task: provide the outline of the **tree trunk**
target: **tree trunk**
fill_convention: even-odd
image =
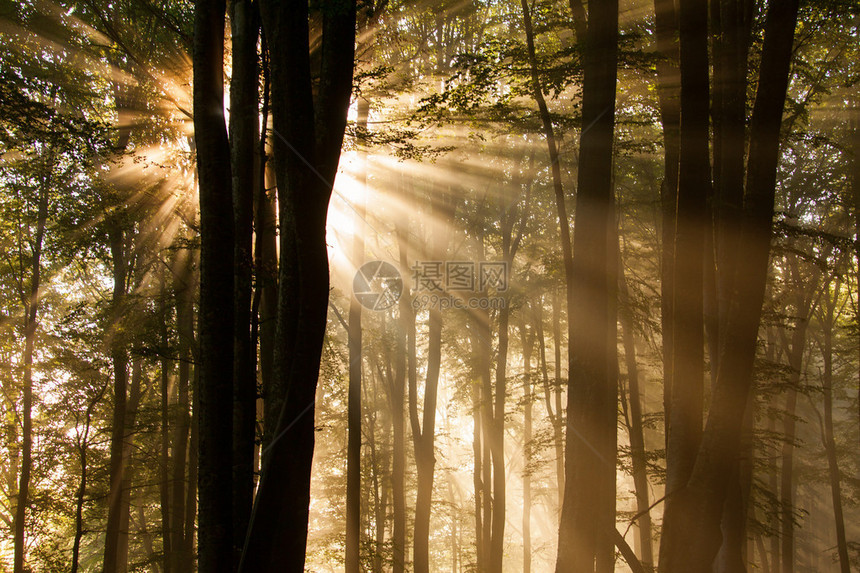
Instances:
[[[622,336],[629,389],[630,418],[629,435],[631,447],[631,459],[637,506],[640,555],[640,564],[650,568],[654,563],[649,494],[649,483],[647,475],[647,462],[643,430],[642,402],[636,357],[632,310],[627,283],[622,265],[619,265],[619,296]]]
[[[110,248],[113,267],[113,289],[112,310],[114,323],[110,341],[114,381],[113,385],[114,395],[110,449],[108,510],[103,567],[104,573],[117,573],[120,569],[118,550],[122,511],[122,483],[125,470],[123,463],[123,444],[126,425],[128,372],[128,360],[123,331],[119,323],[124,312],[123,308],[126,291],[127,264],[125,250],[126,246],[125,233],[120,227],[120,221],[112,221],[109,231]]]
[[[84,531],[83,510],[86,499],[89,474],[88,458],[89,440],[93,411],[100,401],[107,389],[106,383],[92,398],[88,404],[85,415],[83,435],[77,434],[77,447],[80,466],[80,478],[75,498],[75,531],[72,550],[71,565],[70,573],[77,573],[79,568],[80,554],[80,548]]]
[[[415,512],[413,559],[415,573],[430,573],[429,550],[430,524],[435,464],[435,423],[438,386],[441,362],[441,350],[442,316],[440,307],[434,306],[429,309],[427,371],[424,389],[423,412],[423,421],[419,421],[417,398],[417,385],[410,385],[409,410],[414,445],[417,479],[417,490]],[[447,242],[447,228],[442,226],[453,220],[454,208],[447,198],[433,197],[433,212],[435,219],[431,233],[433,260],[440,261],[444,259]]]
[[[314,445],[314,412],[316,388],[327,320],[329,285],[328,258],[325,239],[326,215],[338,163],[352,87],[356,10],[354,1],[321,6],[322,42],[318,49],[319,56],[318,85],[314,89],[309,50],[309,14],[306,2],[285,4],[265,0],[260,7],[270,57],[275,154],[280,214],[280,274],[272,391],[265,398],[274,402],[271,411],[278,412],[276,429],[262,455],[261,478],[239,571],[257,572],[280,571],[301,573],[304,569],[310,497],[310,482]]]
[[[838,281],[832,292],[825,293],[826,301],[823,319],[823,353],[824,369],[822,377],[824,408],[823,433],[823,441],[827,456],[837,542],[837,549],[841,573],[849,573],[850,566],[841,493],[840,473],[837,460],[836,447],[834,438],[833,415],[833,327],[835,323],[835,312],[841,285]]]
[[[253,263],[252,242],[254,201],[259,180],[257,155],[258,129],[258,85],[259,81],[257,47],[259,32],[258,6],[249,0],[233,0],[229,5],[232,42],[232,76],[230,86],[230,115],[229,122],[232,168],[232,195],[234,236],[233,253],[233,350],[232,471],[233,557],[234,569],[238,566],[245,540],[254,495],[254,455],[256,431],[256,354],[250,331],[251,325],[252,279]]]
[[[557,572],[612,572],[615,564],[615,492],[618,396],[616,334],[617,252],[612,171],[618,43],[618,2],[609,1],[590,5],[583,56],[582,125],[580,148],[572,275],[568,283],[569,381],[565,458],[565,489],[559,532]]]
[[[676,0],[654,0],[656,47],[661,59],[657,64],[657,91],[663,131],[664,159],[664,177],[661,187],[662,221],[661,242],[661,322],[664,374],[664,424],[668,429],[671,406],[673,343],[673,310],[674,290],[673,285],[675,250],[674,235],[680,149],[680,89],[678,31]],[[668,430],[664,436],[668,443]]]
[[[28,293],[21,293],[25,301],[24,309],[25,319],[24,327],[25,339],[22,359],[23,369],[23,385],[21,413],[22,427],[21,465],[13,525],[14,546],[13,569],[14,573],[23,573],[26,559],[25,550],[25,537],[27,514],[30,502],[29,490],[32,467],[33,430],[32,425],[33,390],[33,366],[39,305],[39,292],[41,281],[41,258],[48,215],[48,196],[51,185],[51,173],[47,171],[40,186],[37,209],[36,233],[33,239],[30,266],[30,281]],[[53,170],[53,156],[50,152],[46,167]]]
[[[788,82],[793,40],[799,5],[795,0],[770,3],[768,11],[760,75],[752,119],[743,216],[740,225],[746,256],[739,258],[719,362],[720,366],[713,394],[708,418],[691,476],[685,487],[673,494],[672,513],[665,513],[660,556],[660,571],[667,573],[709,573],[719,547],[719,526],[726,495],[726,479],[736,462],[744,418],[737,414],[745,410],[752,382],[752,370],[768,269],[781,119]]]
[[[117,546],[117,571],[124,573],[128,572],[130,522],[131,510],[132,458],[134,447],[135,426],[142,396],[142,358],[138,356],[133,359],[131,382],[129,389],[123,437],[122,465],[123,469],[120,494],[121,501],[119,534]]]
[[[393,522],[393,573],[404,573],[406,566],[407,523],[406,518],[405,483],[406,452],[404,411],[406,382],[407,376],[412,376],[415,361],[414,356],[415,347],[414,336],[414,313],[408,296],[409,292],[405,286],[399,302],[399,315],[396,327],[396,355],[394,383],[391,392],[391,409],[393,432],[392,487]],[[408,276],[408,221],[398,220],[396,226],[400,270],[401,276]]]
[[[531,360],[535,335],[534,331],[529,332],[524,321],[520,328],[523,360],[523,392],[524,414],[523,441],[523,499],[522,503],[523,517],[522,527],[523,547],[523,573],[531,573],[531,554],[532,550],[531,537],[531,464],[532,456],[531,452],[533,433],[533,409],[531,377]]]
[[[223,63],[225,12],[225,0],[198,0],[195,5],[194,42],[193,49],[194,123],[199,183],[201,244],[199,333],[200,339],[200,380],[197,398],[199,433],[199,469],[198,566],[201,573],[229,572],[233,570],[232,451],[233,404],[234,250],[230,152],[223,109]]]
[[[168,302],[169,291],[166,279],[166,273],[162,271],[159,278],[160,285],[160,350],[160,390],[159,394],[160,406],[160,440],[159,463],[159,493],[161,524],[162,551],[163,557],[162,566],[164,573],[171,573],[171,558],[173,554],[171,528],[171,508],[170,495],[171,491],[170,472],[170,430],[171,426],[170,407],[171,382],[174,370],[174,360],[170,357],[169,342],[169,327],[171,314]]]

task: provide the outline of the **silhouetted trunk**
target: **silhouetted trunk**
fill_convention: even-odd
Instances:
[[[656,46],[660,59],[656,64],[658,97],[663,134],[664,156],[664,175],[660,193],[662,209],[661,242],[661,323],[664,375],[664,426],[669,427],[668,413],[671,409],[673,329],[673,309],[674,291],[673,287],[675,248],[674,237],[680,146],[680,84],[677,10],[675,0],[654,0]],[[668,431],[664,436],[668,442]]]
[[[707,421],[691,476],[685,487],[673,493],[673,499],[665,514],[660,556],[660,572],[709,573],[720,543],[720,520],[727,493],[727,477],[736,465],[744,418],[738,414],[745,411],[752,382],[752,371],[768,269],[781,120],[788,83],[793,40],[798,11],[797,0],[772,2],[768,9],[760,74],[751,125],[744,208],[739,227],[746,257],[739,257],[720,355],[719,368]]]
[[[300,573],[304,568],[310,497],[310,480],[314,446],[314,414],[316,387],[327,320],[329,285],[328,257],[325,239],[326,215],[338,164],[351,94],[355,36],[355,1],[323,5],[313,19],[321,22],[319,69],[312,74],[309,50],[309,13],[307,3],[283,4],[266,0],[259,5],[270,58],[275,161],[278,186],[280,232],[279,291],[271,392],[267,390],[266,399],[273,401],[269,411],[278,413],[277,424],[263,453],[260,481],[240,570],[250,572],[282,571]]]
[[[408,286],[404,284],[399,304],[399,313],[396,329],[396,355],[394,381],[391,391],[391,409],[393,432],[392,486],[393,524],[393,573],[404,573],[406,564],[407,523],[406,518],[405,483],[406,453],[404,412],[406,380],[413,370],[415,362],[414,325],[414,312],[411,305]],[[398,218],[396,226],[399,262],[401,276],[408,276],[408,222]]]
[[[569,313],[573,305],[571,285],[574,279],[573,254],[570,237],[570,226],[562,181],[558,150],[550,113],[542,91],[536,54],[532,19],[528,0],[522,0],[521,4],[526,41],[533,96],[537,104],[548,151],[553,182],[554,195],[559,223],[561,247],[564,267],[568,309]],[[561,430],[560,423],[556,435],[558,471],[559,504],[562,504],[564,488],[562,470],[564,459],[560,454],[561,446]],[[560,327],[554,322],[554,341],[556,348],[556,376],[557,392],[561,392],[560,371]],[[556,415],[557,421],[561,419],[560,404],[557,400]],[[559,313],[558,305],[554,305],[554,321]],[[568,350],[572,341],[568,340]]]
[[[193,507],[196,494],[193,499],[188,491],[196,485],[190,483],[192,476],[185,471],[194,467],[189,457],[189,449],[188,445],[191,420],[189,392],[192,368],[193,323],[194,319],[193,311],[195,286],[192,252],[183,249],[177,257],[177,270],[174,286],[174,294],[176,302],[176,314],[178,349],[178,365],[177,396],[173,419],[174,423],[173,441],[171,529],[171,552],[168,557],[171,571],[177,572],[184,571],[194,556],[188,551],[189,545],[188,533],[186,525],[186,513]],[[196,452],[196,447],[192,446],[191,453]],[[197,510],[191,510],[192,519]]]
[[[826,301],[823,319],[823,354],[824,370],[822,376],[823,398],[824,402],[823,441],[828,460],[829,476],[837,541],[837,549],[841,573],[849,573],[850,566],[841,493],[840,472],[837,461],[836,446],[834,438],[833,413],[833,329],[835,322],[835,314],[841,283],[837,282],[832,292],[825,292]]]
[[[630,415],[629,436],[631,447],[631,460],[637,507],[640,556],[640,562],[647,567],[652,567],[654,563],[649,495],[649,483],[647,475],[647,461],[644,440],[642,406],[642,398],[639,383],[639,371],[637,365],[632,310],[627,282],[623,270],[623,265],[619,265],[619,288],[620,318],[629,392],[629,409]]]
[[[85,415],[83,435],[78,434],[76,444],[80,467],[80,477],[75,497],[75,532],[73,542],[70,573],[77,573],[79,568],[80,554],[80,548],[84,531],[83,510],[86,499],[89,475],[88,456],[90,443],[89,438],[93,411],[100,401],[107,389],[107,383],[92,398],[88,404]]]
[[[616,473],[618,392],[616,339],[617,247],[612,170],[618,43],[618,2],[608,1],[589,4],[587,29],[583,46],[582,129],[580,137],[579,165],[574,232],[574,254],[571,279],[568,283],[569,374],[565,458],[565,489],[559,531],[557,572],[610,572],[614,570],[615,556]]]
[[[118,220],[111,222],[108,232],[113,269],[113,280],[112,317],[114,322],[110,341],[113,372],[113,403],[109,471],[108,513],[105,538],[103,569],[105,573],[115,573],[120,570],[118,551],[122,511],[122,483],[125,470],[123,463],[123,445],[126,426],[128,372],[128,360],[124,330],[119,323],[124,311],[123,307],[126,291],[127,264],[126,257],[126,238]]]
[[[703,420],[704,364],[703,271],[705,200],[710,183],[709,140],[707,21],[707,5],[697,0],[681,0],[679,8],[681,92],[680,157],[674,241],[673,314],[673,348],[671,366],[672,377],[671,398],[667,415],[667,473],[666,490],[670,495],[685,485],[690,476],[701,437]],[[671,512],[672,498],[666,500],[666,510]]]
[[[164,573],[171,573],[171,558],[173,554],[171,531],[171,510],[170,495],[171,491],[170,472],[170,432],[171,426],[170,403],[171,380],[174,370],[174,362],[170,355],[169,327],[171,316],[170,307],[168,303],[170,290],[167,283],[167,273],[162,270],[159,277],[160,297],[160,323],[159,327],[160,343],[160,386],[159,390],[160,412],[159,488],[159,494],[161,525],[160,529],[163,555],[162,564]]]
[[[231,157],[224,117],[223,81],[225,0],[199,0],[195,5],[193,60],[193,83],[194,121],[200,205],[200,306],[198,324],[200,340],[199,392],[195,399],[199,432],[199,467],[198,568],[201,573],[229,572],[233,570],[232,452],[234,325],[234,253]]]
[[[347,448],[345,572],[347,573],[360,573],[361,521],[361,461],[362,375],[362,308],[353,291],[350,301],[348,319],[348,389],[347,422],[348,443]],[[352,262],[356,269],[360,268],[364,261],[364,215],[366,207],[363,201],[355,207]],[[356,126],[366,131],[369,108],[369,102],[364,98],[358,98]],[[366,192],[366,175],[367,163],[366,152],[361,151],[362,182]]]
[[[130,521],[131,511],[132,455],[134,448],[135,425],[142,395],[142,358],[135,357],[132,364],[132,373],[128,396],[123,437],[122,465],[123,469],[120,494],[121,501],[119,533],[117,547],[117,571],[125,573],[128,569]]]
[[[531,373],[531,364],[534,340],[535,336],[534,331],[530,332],[524,322],[520,327],[523,359],[523,402],[524,406],[523,439],[523,494],[522,509],[523,513],[522,522],[523,552],[523,573],[531,573],[531,554],[532,550],[531,537],[531,453],[533,433],[533,419]]]
[[[232,45],[232,75],[230,85],[230,114],[229,121],[232,167],[232,196],[234,235],[233,256],[234,305],[233,318],[233,405],[232,468],[233,556],[234,568],[238,566],[245,539],[253,502],[254,482],[254,455],[256,427],[256,352],[251,336],[252,273],[253,269],[252,236],[254,201],[259,180],[257,154],[259,113],[258,108],[258,85],[259,81],[257,47],[259,32],[258,5],[248,0],[234,0],[229,4]]]
[[[429,550],[430,523],[435,464],[435,423],[438,386],[441,362],[441,346],[442,318],[441,309],[435,304],[429,310],[427,363],[422,415],[423,421],[419,420],[417,393],[417,384],[409,387],[409,412],[413,438],[417,478],[417,484],[413,546],[413,563],[415,573],[430,573]],[[449,199],[434,196],[432,209],[435,219],[431,233],[431,252],[435,261],[443,261],[448,240],[446,229],[443,225],[453,219],[454,208]]]

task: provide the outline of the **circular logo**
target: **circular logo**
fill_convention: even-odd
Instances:
[[[396,267],[385,261],[371,261],[364,264],[356,273],[353,283],[353,291],[360,304],[370,310],[379,311],[388,309],[395,305],[401,296],[403,288],[403,282],[400,274]]]

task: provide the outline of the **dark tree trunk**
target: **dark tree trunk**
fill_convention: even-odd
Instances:
[[[119,569],[118,555],[122,501],[121,496],[123,476],[125,471],[123,464],[123,444],[126,425],[128,371],[128,360],[123,331],[119,324],[124,311],[123,307],[126,290],[127,262],[125,250],[126,246],[125,233],[120,226],[120,220],[110,222],[109,238],[113,270],[113,286],[112,313],[114,322],[110,345],[113,370],[113,385],[114,395],[110,449],[108,510],[103,567],[105,573],[116,573]]]
[[[353,292],[350,301],[348,319],[348,390],[347,423],[348,441],[347,452],[346,527],[345,567],[346,573],[360,573],[361,521],[361,455],[362,381],[362,314],[361,305]],[[365,203],[356,206],[354,222],[352,262],[356,269],[360,268],[364,261],[364,221]],[[367,129],[369,102],[363,98],[358,99],[358,108],[357,127]],[[363,176],[366,184],[366,153],[363,153]]]
[[[76,444],[80,467],[80,478],[75,497],[75,532],[73,542],[70,573],[77,573],[79,568],[81,542],[84,532],[83,510],[86,499],[89,475],[88,456],[90,443],[89,438],[93,411],[100,401],[107,389],[106,383],[92,398],[88,404],[84,420],[84,428],[83,435],[78,434]]]
[[[417,392],[417,384],[410,383],[409,394],[409,412],[413,438],[417,478],[417,484],[413,546],[413,563],[415,573],[430,573],[429,548],[430,524],[435,465],[435,423],[438,386],[441,362],[442,313],[440,308],[434,306],[429,309],[427,366],[424,390],[422,420],[419,419]],[[453,220],[454,206],[447,198],[433,197],[433,214],[436,219],[431,234],[433,260],[444,260],[448,239],[445,224]]]
[[[194,294],[196,288],[193,269],[193,257],[190,251],[180,251],[177,261],[178,267],[174,287],[176,306],[176,314],[178,349],[178,367],[177,400],[174,418],[172,479],[171,536],[171,552],[168,556],[170,570],[177,573],[184,570],[194,557],[188,550],[189,546],[188,532],[186,526],[186,512],[193,508],[196,495],[192,498],[188,492],[194,486],[190,482],[192,476],[185,471],[194,467],[189,458],[188,444],[191,421],[189,394],[192,361]],[[197,510],[191,510],[192,520]],[[197,448],[191,447],[192,454]]]
[[[520,327],[523,359],[523,401],[524,405],[523,440],[523,498],[522,505],[523,515],[522,519],[523,555],[523,573],[531,573],[531,554],[532,550],[531,535],[531,464],[532,456],[531,452],[533,433],[533,402],[531,378],[532,374],[531,367],[532,356],[535,336],[535,330],[529,331],[524,321]]]
[[[657,89],[663,132],[664,158],[664,177],[661,187],[662,221],[661,240],[661,321],[664,374],[664,398],[665,426],[669,426],[668,413],[671,409],[673,329],[673,307],[674,293],[673,284],[675,251],[674,253],[675,212],[677,195],[680,146],[680,89],[678,31],[676,0],[654,0],[656,47],[661,59],[657,64]],[[668,442],[668,430],[664,436]]]
[[[793,40],[799,4],[794,0],[770,3],[768,11],[760,76],[752,118],[744,207],[740,224],[741,244],[745,245],[745,256],[739,258],[720,356],[718,373],[707,421],[691,476],[685,487],[673,493],[673,502],[665,515],[660,557],[660,571],[667,573],[709,573],[720,544],[720,520],[726,497],[727,477],[736,465],[744,417],[737,415],[745,410],[752,381],[752,370],[768,268],[779,144],[779,134],[788,81]]]
[[[258,68],[257,43],[259,36],[258,5],[248,0],[234,0],[229,4],[232,36],[232,76],[230,86],[230,117],[229,121],[232,167],[232,195],[234,236],[233,255],[234,306],[233,315],[233,403],[232,470],[233,556],[234,568],[238,567],[250,517],[254,490],[254,457],[256,426],[256,381],[255,348],[251,339],[251,312],[253,260],[252,243],[254,200],[259,179],[257,154],[258,132]]]
[[[822,319],[823,327],[823,352],[824,370],[822,374],[822,378],[824,409],[822,436],[828,461],[829,475],[837,541],[837,552],[839,557],[840,573],[849,573],[850,565],[841,492],[841,482],[834,437],[833,410],[833,329],[836,319],[835,312],[841,285],[838,281],[832,292],[825,292],[825,306]]]
[[[399,316],[397,321],[395,374],[393,386],[391,390],[391,408],[393,432],[392,486],[393,524],[393,573],[404,573],[406,565],[407,522],[406,517],[405,482],[406,452],[404,411],[406,380],[414,364],[414,314],[409,299],[408,292],[404,284],[404,291],[399,302]],[[408,276],[408,221],[398,220],[396,229],[401,276]],[[411,333],[411,337],[407,338],[407,333]]]
[[[231,159],[223,108],[223,61],[225,14],[225,0],[198,0],[195,5],[194,44],[193,49],[194,121],[199,183],[201,251],[199,331],[200,339],[200,371],[199,392],[196,397],[199,429],[199,467],[198,568],[201,573],[229,572],[233,570],[232,464],[234,288],[234,254]]]
[[[277,424],[262,455],[261,477],[240,570],[250,572],[283,571],[301,573],[304,567],[310,497],[310,477],[314,446],[314,416],[315,396],[327,317],[329,284],[328,261],[325,239],[326,214],[339,159],[352,85],[355,33],[355,2],[322,5],[320,17],[322,23],[318,83],[313,86],[309,48],[309,8],[305,2],[277,3],[266,0],[260,7],[270,58],[275,159],[279,195],[280,231],[279,290],[272,387],[265,398],[273,402],[269,411],[278,413]]]
[[[631,459],[637,507],[640,554],[640,564],[650,568],[654,563],[649,495],[649,483],[647,473],[647,462],[643,429],[642,400],[639,382],[639,373],[636,356],[632,309],[628,288],[622,265],[619,265],[619,287],[620,319],[628,382],[630,419],[629,436],[631,447]]]
[[[615,518],[616,429],[618,400],[616,334],[617,252],[612,172],[618,42],[618,2],[608,1],[590,5],[583,54],[582,126],[580,146],[572,280],[568,282],[569,382],[565,458],[565,489],[559,531],[557,572],[610,572],[614,570]]]
[[[707,4],[699,0],[681,0],[679,10],[681,88],[680,159],[674,241],[673,314],[672,330],[674,335],[671,368],[672,387],[667,420],[667,472],[666,491],[670,494],[684,486],[689,478],[700,442],[703,422],[704,364],[703,277],[704,232],[706,196],[710,184],[709,139],[707,22]],[[672,497],[666,501],[667,511],[671,511]]]
[[[160,440],[159,463],[159,497],[160,505],[162,550],[163,556],[162,565],[164,573],[171,573],[171,564],[170,560],[173,553],[171,532],[170,473],[170,431],[171,427],[170,406],[171,381],[174,371],[174,360],[170,357],[169,346],[169,329],[171,314],[168,302],[169,291],[165,272],[160,272],[160,281],[161,298],[159,311],[161,322],[159,326],[160,332],[160,390],[159,394],[160,406]]]

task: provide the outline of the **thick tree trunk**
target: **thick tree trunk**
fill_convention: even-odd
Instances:
[[[660,556],[660,571],[667,573],[710,573],[720,542],[719,526],[726,495],[726,475],[730,475],[737,461],[743,418],[737,414],[745,410],[752,381],[752,370],[768,269],[781,119],[788,82],[793,40],[799,4],[794,0],[771,3],[768,11],[759,83],[752,119],[743,216],[740,226],[746,256],[739,259],[721,351],[720,365],[707,422],[691,476],[686,486],[673,494],[673,511],[665,514]]]
[[[569,381],[565,458],[565,489],[559,532],[557,572],[610,572],[614,570],[615,488],[617,438],[616,432],[618,399],[616,333],[617,249],[612,171],[618,43],[618,2],[608,1],[589,6],[583,61],[584,70],[580,148],[572,278],[568,283]]]
[[[282,571],[300,573],[304,568],[310,497],[310,482],[314,445],[314,416],[315,396],[327,319],[329,279],[325,233],[327,209],[338,164],[352,86],[355,34],[355,2],[321,6],[322,42],[319,48],[319,82],[314,89],[309,50],[309,6],[303,2],[284,4],[268,0],[261,3],[262,20],[270,56],[275,155],[280,215],[280,274],[272,391],[265,398],[274,402],[271,411],[278,412],[276,429],[263,453],[261,477],[240,570],[250,572]]]
[[[199,331],[200,335],[200,383],[196,401],[199,429],[199,521],[198,566],[201,573],[229,572],[233,570],[232,453],[234,322],[234,250],[230,152],[223,109],[223,69],[225,0],[198,0],[195,5],[194,43],[193,50],[194,121],[199,183],[201,250]]]
[[[131,508],[132,468],[132,455],[134,448],[135,426],[142,396],[142,358],[135,357],[132,364],[132,374],[129,389],[123,437],[122,465],[123,469],[120,496],[121,500],[119,536],[117,546],[117,571],[124,573],[128,572],[129,543]]]
[[[246,535],[254,495],[254,457],[256,430],[256,355],[254,343],[251,339],[251,315],[253,262],[252,243],[254,200],[259,179],[257,171],[259,164],[256,153],[258,140],[258,68],[257,45],[259,34],[258,5],[248,0],[234,0],[229,4],[232,36],[232,76],[230,86],[230,115],[229,122],[232,168],[232,195],[234,236],[233,253],[234,308],[233,313],[233,399],[232,474],[233,558],[234,568],[238,566]]]

